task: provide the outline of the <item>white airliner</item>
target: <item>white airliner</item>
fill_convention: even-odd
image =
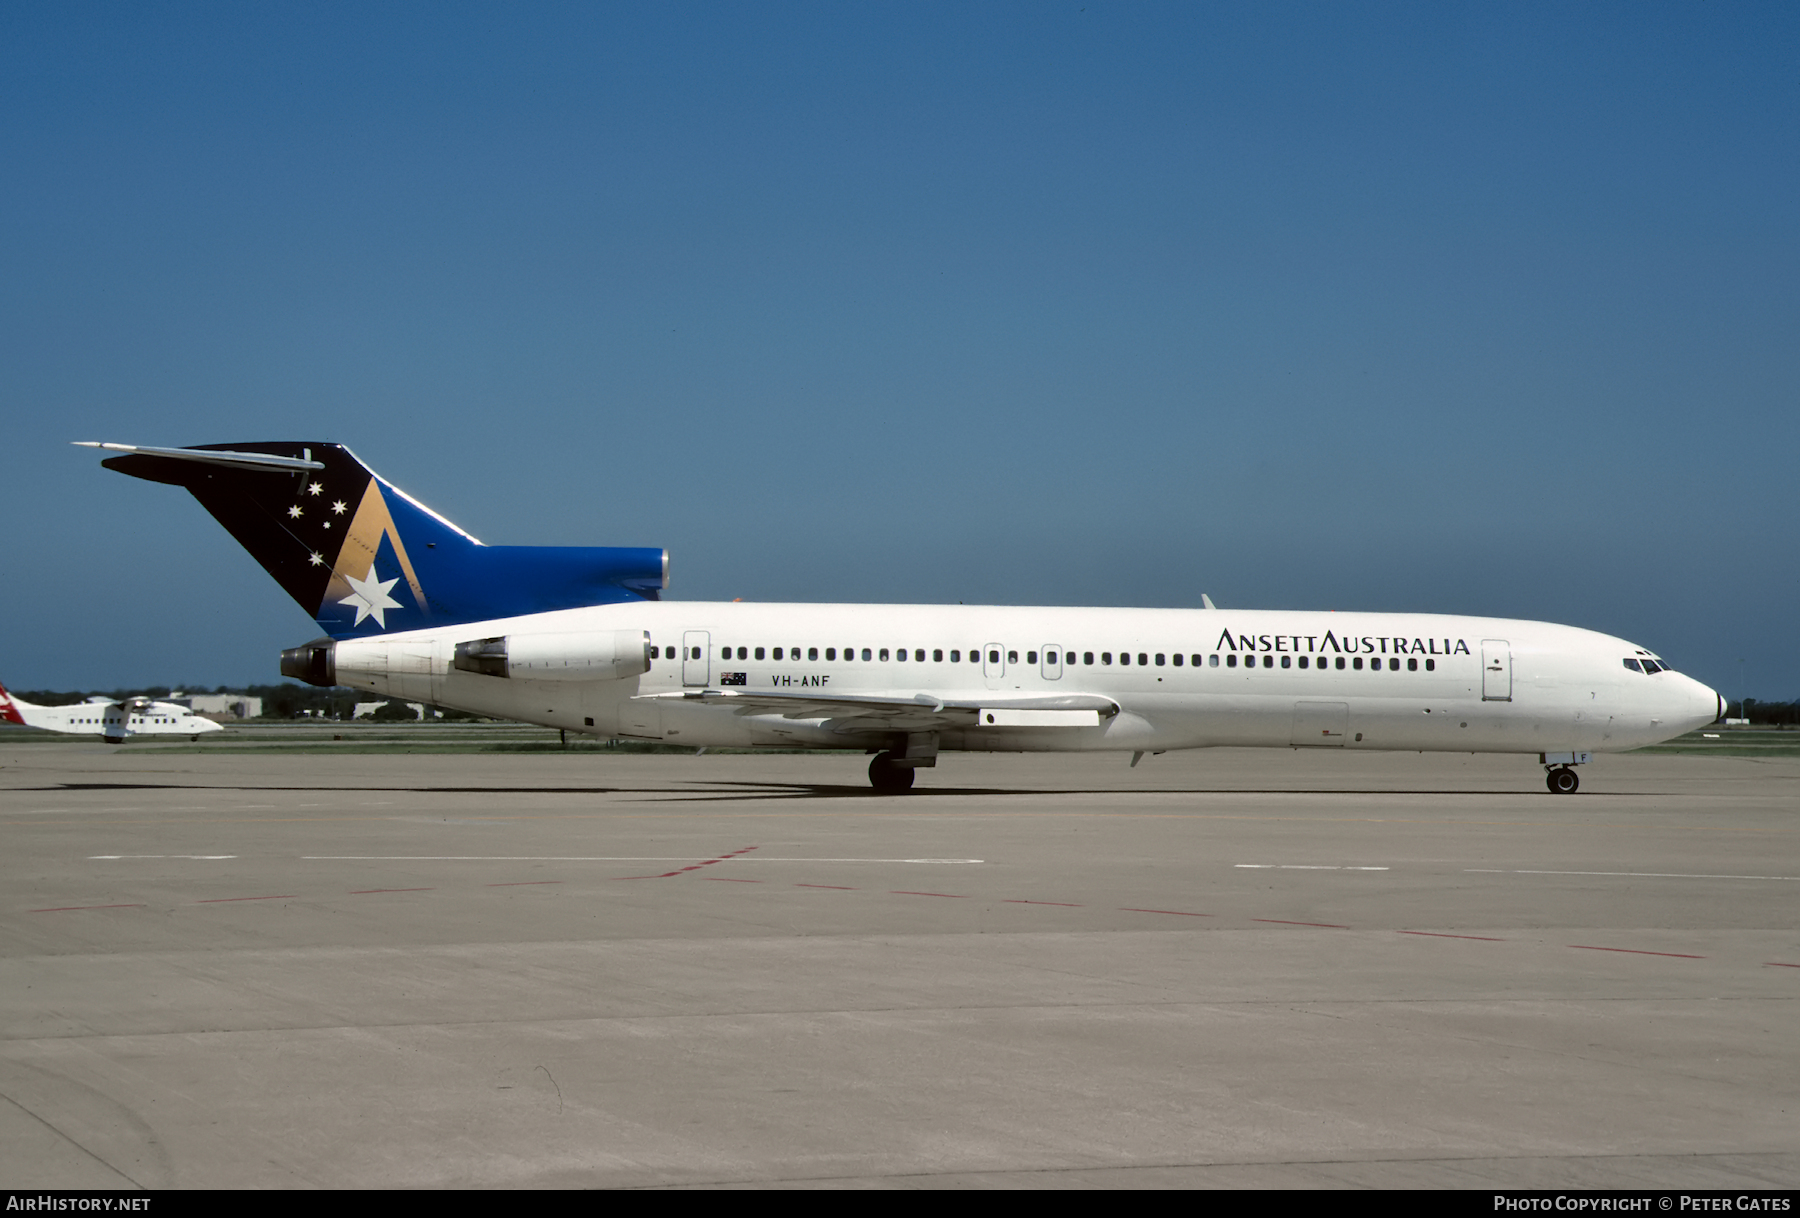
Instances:
[[[1722,697],[1631,642],[1583,629],[1529,621],[1427,615],[1201,610],[666,602],[667,552],[650,549],[487,547],[374,474],[341,445],[273,442],[172,449],[92,444],[122,454],[103,463],[123,473],[189,488],[331,636],[282,653],[284,675],[573,731],[694,746],[859,748],[875,754],[868,772],[875,788],[902,791],[944,751],[1074,752],[1115,750],[1133,755],[1218,746],[1511,753],[1535,757],[1553,793],[1577,790],[1576,767],[1597,752],[1631,749],[1671,738],[1722,716]]]
[[[20,700],[0,686],[0,723],[68,734],[101,736],[108,744],[123,744],[128,738],[140,736],[188,736],[197,741],[200,735],[223,730],[220,725],[176,703],[154,701],[144,696],[117,700],[96,696],[76,705],[42,706]]]

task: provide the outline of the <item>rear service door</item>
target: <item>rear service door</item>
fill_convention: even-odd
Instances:
[[[710,633],[706,631],[688,631],[683,634],[682,677],[684,686],[706,686],[709,682],[710,660]]]

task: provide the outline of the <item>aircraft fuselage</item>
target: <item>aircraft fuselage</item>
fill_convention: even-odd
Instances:
[[[336,680],[355,688],[579,732],[701,746],[887,747],[897,734],[934,732],[943,751],[1166,750],[1234,745],[1546,754],[1617,751],[1662,741],[1714,720],[1722,710],[1715,692],[1674,671],[1645,672],[1651,653],[1626,641],[1587,630],[1539,622],[1446,616],[1266,611],[664,602],[615,604],[339,642]],[[652,657],[645,672],[625,679],[541,679],[487,675],[454,667],[457,645],[475,638],[643,631]],[[1073,710],[983,716],[981,709],[1085,699],[1104,708],[1086,719]],[[869,712],[856,698],[917,704]],[[756,695],[794,698],[791,706],[757,705]]]

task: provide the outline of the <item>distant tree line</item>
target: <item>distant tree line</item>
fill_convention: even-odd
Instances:
[[[356,702],[374,700],[368,693],[344,687],[322,688],[288,682],[277,684],[217,687],[210,689],[199,686],[176,686],[185,694],[239,694],[262,698],[263,718],[288,720],[304,716],[349,719]],[[1746,699],[1728,702],[1728,718],[1744,718],[1743,708],[1747,706],[1752,724],[1800,725],[1800,699],[1781,701]],[[127,690],[75,692],[44,690],[11,690],[23,700],[42,705],[68,705],[83,702],[90,694],[114,698],[141,696],[166,699],[169,690]],[[477,718],[464,712],[440,710],[442,717],[452,720]],[[399,712],[389,712],[384,718],[392,718]]]
[[[1745,699],[1740,702],[1728,702],[1727,718],[1748,718],[1752,724],[1789,725],[1800,725],[1800,699],[1782,702]],[[1743,713],[1746,706],[1749,714]]]
[[[376,697],[367,692],[344,687],[323,688],[287,682],[278,684],[206,687],[177,685],[173,687],[184,695],[217,694],[243,695],[262,699],[262,719],[289,720],[304,717],[349,719],[357,702],[373,701]],[[166,700],[171,689],[140,689],[77,692],[44,690],[10,690],[13,694],[28,702],[50,706],[78,704],[94,695],[111,699],[142,696]],[[396,700],[388,705],[404,708],[404,715],[384,708],[374,716],[385,721],[397,718],[417,719],[416,713],[405,707],[404,700]],[[477,718],[464,712],[441,710],[440,715],[447,720],[468,720]]]

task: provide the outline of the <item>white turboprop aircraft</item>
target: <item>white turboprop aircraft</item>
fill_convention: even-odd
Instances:
[[[200,735],[223,730],[220,725],[176,703],[154,701],[146,697],[119,699],[92,697],[79,705],[41,706],[23,701],[0,686],[0,723],[70,734],[101,736],[108,744],[122,744],[129,738],[139,736],[188,736],[197,741]]]
[[[1223,745],[1532,754],[1556,794],[1577,790],[1575,769],[1594,754],[1662,742],[1722,716],[1722,697],[1631,642],[1587,630],[1538,622],[1429,615],[1191,610],[666,602],[667,552],[651,549],[487,547],[374,474],[341,445],[274,442],[174,449],[92,444],[121,454],[103,463],[125,474],[187,487],[319,623],[329,636],[282,653],[284,675],[573,731],[697,746],[861,748],[875,754],[869,773],[875,788],[902,791],[944,751],[1123,751],[1133,755]]]

